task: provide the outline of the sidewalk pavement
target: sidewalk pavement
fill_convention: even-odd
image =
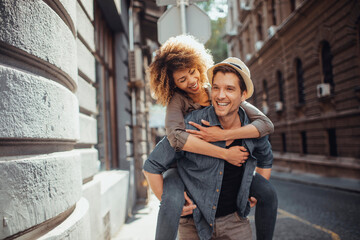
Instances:
[[[155,239],[155,232],[157,219],[157,215],[159,206],[159,200],[151,193],[148,205],[139,205],[135,208],[133,217],[127,220],[127,221],[122,227],[117,235],[111,240],[151,240]],[[360,180],[341,178],[337,178],[325,177],[313,174],[303,173],[289,173],[276,171],[272,170],[271,178],[284,180],[324,187],[332,188],[345,191],[360,193]]]
[[[155,232],[157,220],[157,216],[159,208],[159,201],[152,192],[149,198],[148,205],[140,204],[135,207],[133,216],[127,220],[125,224],[121,228],[117,235],[110,240],[155,240]]]

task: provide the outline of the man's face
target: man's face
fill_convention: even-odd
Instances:
[[[229,117],[237,113],[241,103],[245,100],[246,96],[245,90],[242,95],[240,90],[239,80],[237,75],[233,73],[227,73],[217,72],[213,80],[212,90],[211,94],[212,104],[214,107],[216,114],[219,118]]]

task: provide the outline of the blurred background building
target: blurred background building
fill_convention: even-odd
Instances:
[[[300,171],[342,177],[360,178],[360,38],[360,4],[358,0],[330,1],[302,0],[229,0],[226,34],[229,55],[244,59],[251,72],[256,91],[250,101],[270,117],[275,126],[275,133],[270,137],[275,159],[275,169],[286,171]]]
[[[147,201],[148,188],[141,171],[143,162],[150,150],[150,129],[148,125],[148,104],[150,96],[145,84],[144,70],[151,59],[151,54],[157,46],[157,19],[165,9],[156,6],[155,1],[101,0],[46,0],[26,1],[0,0],[0,7],[0,239],[38,239],[110,239],[119,229],[138,201]]]

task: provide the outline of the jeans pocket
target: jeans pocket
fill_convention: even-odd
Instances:
[[[249,219],[245,217],[246,218],[244,218],[240,216],[239,215],[237,212],[234,212],[235,217],[240,223],[244,223],[249,222]]]
[[[187,218],[181,217],[179,223],[179,224],[184,225],[188,224],[190,219],[191,218]]]

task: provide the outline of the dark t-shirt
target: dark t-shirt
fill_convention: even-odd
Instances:
[[[236,199],[237,201],[237,195],[241,184],[244,171],[245,162],[240,168],[225,161],[224,168],[224,172],[222,184],[216,213],[215,217],[225,216],[234,212],[237,210]],[[240,139],[234,141],[228,146],[225,148],[229,148],[233,146],[242,146],[242,142],[244,142]]]

